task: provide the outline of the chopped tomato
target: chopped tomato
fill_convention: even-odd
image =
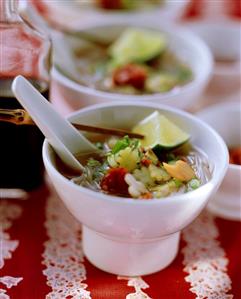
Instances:
[[[153,198],[153,197],[151,192],[147,192],[141,196],[141,200],[142,199],[148,200]]]
[[[129,195],[128,190],[128,185],[125,181],[124,179],[126,174],[128,173],[128,170],[125,168],[118,167],[120,168],[113,168],[109,169],[107,173],[103,178],[100,185],[102,189],[103,190],[107,192],[112,194],[119,195],[127,196]]]
[[[145,81],[147,76],[147,72],[145,68],[139,65],[135,64],[129,64],[115,70],[113,74],[113,80],[114,84],[121,86],[130,85],[138,89],[143,89],[145,84]]]
[[[149,159],[144,158],[144,159],[141,160],[141,164],[147,167],[153,162]]]
[[[241,147],[236,147],[238,148],[232,148],[229,150],[230,158],[230,163],[233,164],[241,165]]]
[[[121,9],[123,7],[122,2],[121,0],[98,0],[99,4],[100,7],[106,9]]]

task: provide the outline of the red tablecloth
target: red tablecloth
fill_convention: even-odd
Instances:
[[[0,266],[2,258],[4,264],[0,271],[0,278],[6,276],[23,278],[17,285],[8,289],[5,285],[0,282],[0,290],[1,299],[9,298],[16,299],[68,298],[93,299],[122,299],[131,293],[135,293],[135,288],[127,285],[128,279],[119,279],[115,276],[101,271],[94,267],[85,259],[81,261],[83,253],[80,245],[79,224],[70,216],[58,197],[45,186],[30,194],[28,200],[0,200]],[[205,244],[210,242],[219,248],[209,248],[208,254],[201,259],[209,261],[210,252],[217,252],[217,256],[212,256],[214,260],[221,256],[223,261],[228,261],[227,272],[225,269],[219,283],[223,295],[208,298],[233,298],[225,295],[225,284],[230,278],[232,282],[232,288],[226,293],[241,299],[241,288],[240,284],[241,270],[241,257],[240,253],[241,233],[241,223],[219,219],[214,219],[211,214],[200,215],[198,222],[191,224],[191,234],[196,232],[196,237],[206,238]],[[196,245],[185,243],[190,236],[190,230],[185,230],[181,243],[181,249],[175,260],[169,267],[158,273],[130,281],[129,284],[141,283],[143,288],[140,287],[139,296],[128,298],[179,299],[197,298],[197,289],[195,294],[190,291],[190,284],[184,280],[188,274],[184,272],[184,256]],[[78,267],[82,271],[76,279],[76,289],[82,289],[83,294],[75,297],[66,297],[53,291],[53,279],[51,282],[51,272],[44,275],[43,271],[52,267],[56,268],[56,257],[60,266],[59,274],[54,278],[55,285],[63,281],[61,275],[73,282],[71,275]],[[13,242],[18,241],[18,246],[12,250],[12,258],[4,259],[4,247],[7,241]],[[67,237],[65,228],[70,229],[70,233],[74,232],[67,246],[63,244],[63,234]],[[64,260],[68,257],[70,268],[64,268]],[[73,257],[70,247],[74,248],[77,257]],[[8,234],[1,237],[1,230]],[[52,283],[52,287],[47,285],[47,280]],[[47,264],[48,257],[52,263]],[[85,286],[81,285],[81,281],[84,277],[83,282]],[[204,287],[204,294],[208,287]],[[144,297],[139,297],[141,292]],[[138,286],[136,289],[138,294]]]
[[[241,257],[240,253],[241,237],[241,223],[217,218],[205,212],[191,225],[183,233],[178,255],[173,263],[161,272],[140,278],[122,278],[100,271],[93,266],[84,258],[81,246],[81,226],[67,213],[60,200],[47,186],[43,187],[30,194],[28,200],[0,200],[0,299],[40,299],[44,298],[59,299],[70,298],[77,299],[151,299],[169,299],[214,298],[218,299],[241,298],[241,288],[240,284],[241,270]],[[186,12],[185,18],[198,18],[205,14],[205,3],[213,3],[209,0],[192,0]],[[240,18],[240,0],[225,0],[228,16]],[[32,0],[41,13],[45,15],[49,12],[42,0]],[[57,290],[64,291],[65,285],[73,296],[66,296],[61,293],[57,293]],[[206,297],[204,295],[215,291],[215,287],[220,291],[217,295]],[[195,286],[191,289],[190,279]],[[64,244],[66,236],[69,244]],[[205,244],[209,246],[206,251]],[[184,268],[190,272],[185,272]],[[199,244],[199,248],[195,245]]]

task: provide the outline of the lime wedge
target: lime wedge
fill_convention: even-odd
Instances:
[[[144,119],[131,130],[136,133],[142,133],[145,137],[141,142],[142,146],[151,148],[155,150],[168,149],[172,149],[179,146],[188,141],[190,135],[185,132],[163,115],[159,114],[160,113],[156,111]]]
[[[167,44],[165,36],[159,32],[152,30],[145,29],[129,28],[124,31],[119,37],[110,47],[108,50],[109,55],[111,56],[115,63],[115,65],[122,65],[131,62],[144,62],[149,60],[153,58],[158,55],[166,48]]]

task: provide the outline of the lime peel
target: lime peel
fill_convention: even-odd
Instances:
[[[140,122],[131,130],[135,133],[142,133],[145,137],[141,142],[142,146],[151,148],[155,150],[160,150],[164,149],[169,150],[179,146],[186,142],[190,139],[190,135],[180,128],[174,123],[165,116],[161,114],[157,111],[155,111]]]
[[[108,51],[109,54],[112,58],[116,65],[121,65],[132,62],[139,62],[141,63],[149,60],[155,57],[164,51],[167,45],[166,37],[161,33],[154,30],[143,29],[135,28],[127,28],[119,37],[110,47]]]

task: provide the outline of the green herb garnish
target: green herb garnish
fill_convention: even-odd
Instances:
[[[131,141],[129,137],[128,136],[124,136],[123,138],[117,141],[112,150],[111,153],[114,154],[118,153],[119,151],[124,149],[130,145]]]

